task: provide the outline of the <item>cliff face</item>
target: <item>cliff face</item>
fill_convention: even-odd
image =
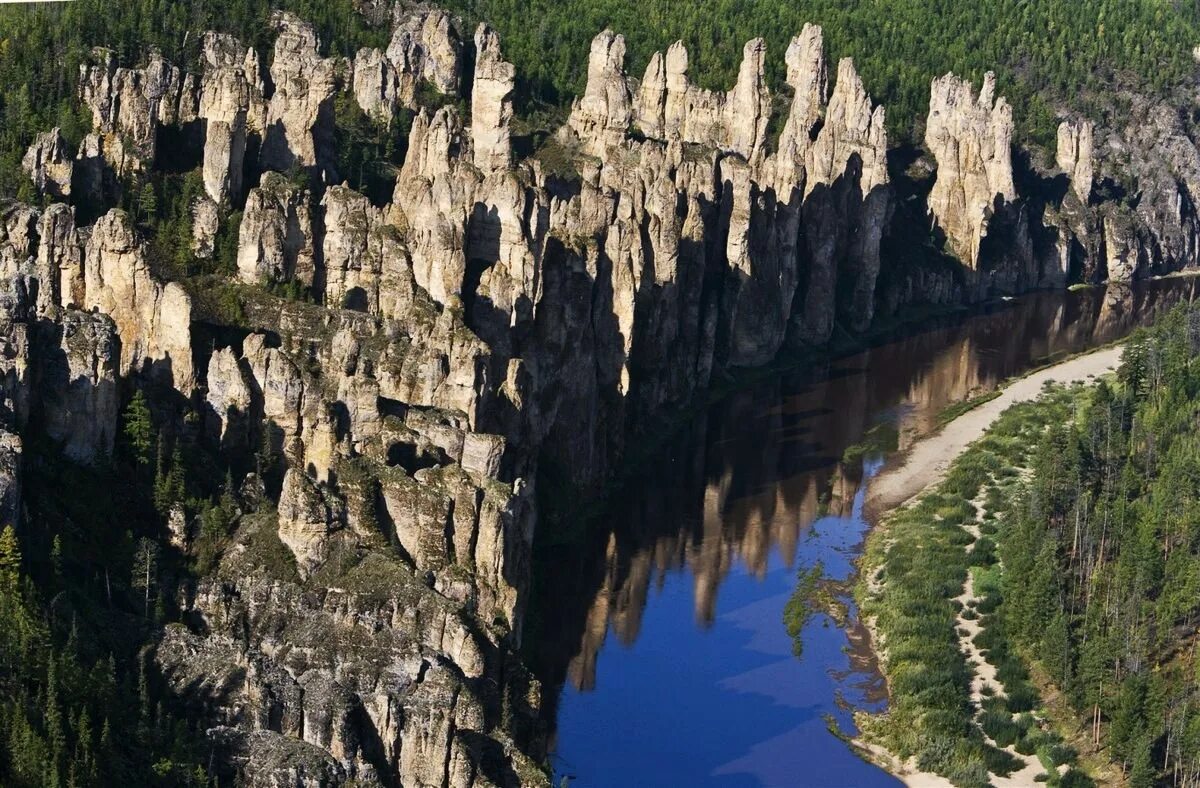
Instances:
[[[121,379],[155,390],[177,429],[190,429],[235,477],[237,528],[211,571],[177,600],[187,622],[162,631],[153,658],[165,681],[210,721],[223,766],[251,784],[487,785],[544,782],[528,756],[541,748],[534,729],[541,691],[516,658],[528,596],[536,479],[591,493],[608,478],[628,439],[705,388],[715,372],[767,363],[783,349],[824,344],[838,328],[861,332],[881,308],[975,298],[1061,282],[1085,259],[1091,278],[1131,277],[1193,261],[1195,230],[1186,194],[1200,179],[1200,156],[1185,150],[1182,121],[1128,129],[1130,160],[1158,178],[1155,196],[1132,209],[1092,204],[1096,148],[1091,127],[1064,126],[1057,162],[1070,180],[1069,195],[1052,204],[1016,192],[1010,109],[987,78],[980,94],[951,74],[934,82],[926,142],[938,168],[928,203],[932,222],[963,266],[888,272],[883,254],[895,206],[883,107],[875,106],[848,58],[830,76],[820,27],[806,25],[784,53],[792,99],[774,137],[763,41],[748,41],[736,84],[722,93],[692,85],[682,43],[653,56],[640,82],[624,73],[624,38],[604,30],[590,46],[587,88],[540,156],[516,162],[511,128],[515,74],[495,33],[482,24],[469,40],[442,10],[397,7],[387,50],[362,49],[351,60],[323,56],[313,28],[294,16],[277,13],[271,58],[218,32],[205,34],[194,74],[152,56],[145,68],[123,68],[105,51],[80,74],[80,95],[95,124],[73,163],[55,131],[38,138],[25,165],[44,195],[107,208],[121,182],[182,154],[199,168],[204,192],[192,208],[196,254],[212,256],[219,229],[240,208],[236,255],[238,318],[210,312],[198,295],[152,274],[150,244],[121,210],[108,210],[88,225],[63,201],[42,210],[12,204],[0,216],[0,363],[5,431],[0,436],[0,509],[18,512],[20,433],[44,429],[77,462],[96,462],[112,451]],[[383,124],[416,111],[391,199],[381,206],[337,180],[332,105],[341,94]],[[172,517],[172,545],[195,552],[196,527],[182,510]],[[1196,165],[1177,186],[1159,165],[1167,159]],[[158,142],[164,130],[180,131],[185,150],[164,150]],[[270,295],[290,286],[311,295],[311,303]],[[449,100],[435,111],[425,106],[430,91]]]

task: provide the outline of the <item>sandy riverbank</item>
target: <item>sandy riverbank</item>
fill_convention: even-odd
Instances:
[[[865,507],[867,516],[873,521],[890,511],[906,504],[943,480],[954,461],[973,443],[981,438],[1006,409],[1015,404],[1035,399],[1040,395],[1045,384],[1050,381],[1067,382],[1093,379],[1116,369],[1120,362],[1123,347],[1114,346],[1076,357],[1037,371],[1008,385],[999,396],[957,417],[937,432],[918,442],[902,457],[871,480],[867,490]],[[901,763],[889,752],[880,746],[855,739],[854,744],[865,757],[891,772],[909,788],[952,788],[952,783],[939,775],[921,771],[914,763]],[[1020,773],[1021,778],[1027,778],[1040,769],[1030,761]],[[969,581],[963,594],[972,594]],[[1022,783],[1006,780],[1004,785],[1018,785]],[[873,641],[876,633],[867,621]]]
[[[866,495],[865,511],[871,520],[906,503],[929,487],[943,480],[951,464],[970,444],[979,439],[1004,411],[1012,405],[1037,398],[1048,381],[1068,382],[1094,378],[1116,369],[1120,361],[1123,346],[1113,346],[1073,358],[1037,371],[1012,383],[997,397],[963,414],[947,424],[938,432],[920,441],[904,456],[888,467],[870,481]]]

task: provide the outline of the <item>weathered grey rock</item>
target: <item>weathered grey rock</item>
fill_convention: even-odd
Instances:
[[[157,126],[183,124],[195,118],[196,108],[189,82],[178,68],[168,63],[156,52],[151,53],[148,64],[143,68],[117,67],[113,52],[99,48],[93,52],[93,62],[80,65],[79,86],[80,99],[92,112],[93,128],[103,139],[105,156],[117,172],[124,174],[136,171],[155,162]]]
[[[363,48],[357,52],[353,62],[353,92],[358,103],[364,112],[373,117],[389,120],[394,116],[399,100],[399,85],[395,67],[382,51],[376,48]]]
[[[297,281],[309,286],[313,283],[315,274],[314,243],[308,192],[276,172],[266,172],[258,188],[252,189],[247,198],[240,227],[237,265],[240,280],[248,284]]]
[[[18,527],[21,521],[22,508],[21,501],[21,468],[23,447],[20,436],[0,428],[0,518],[6,526]]]
[[[118,418],[119,401],[118,380],[120,357],[120,343],[113,320],[105,315],[69,309],[62,314],[60,326],[56,328],[58,344],[41,350],[38,383],[39,403],[46,433],[51,439],[62,444],[63,453],[76,462],[90,464],[111,455]]]
[[[245,449],[249,443],[252,393],[239,359],[231,347],[215,349],[209,360],[206,384],[206,401],[211,410],[208,414],[210,429],[221,447],[232,450]]]
[[[737,83],[729,93],[715,93],[690,84],[687,74],[689,58],[682,41],[674,43],[664,56],[658,52],[652,57],[638,92],[634,114],[642,133],[658,139],[678,140],[736,152],[755,162],[763,152],[770,111],[770,99],[764,77],[765,41],[755,38],[745,45]]]
[[[202,259],[210,259],[214,254],[216,237],[219,230],[220,218],[218,205],[205,195],[197,199],[192,206],[192,250],[196,257]]]
[[[606,29],[592,40],[589,54],[586,89],[583,96],[574,101],[568,123],[569,127],[583,140],[587,151],[594,156],[604,156],[607,149],[622,142],[633,118],[630,90],[624,72],[625,38]]]
[[[306,575],[322,562],[331,548],[330,538],[332,534],[343,527],[345,514],[344,503],[327,487],[311,480],[303,471],[291,468],[285,474],[279,504],[279,538],[292,552],[296,559],[297,567],[302,575]]]
[[[327,166],[331,160],[330,147],[333,127],[333,99],[335,91],[335,58],[320,58],[318,51],[318,39],[312,26],[289,13],[276,11],[272,16],[272,26],[277,32],[270,74],[274,89],[269,102],[260,159],[264,167],[284,171],[294,166],[305,167]]]
[[[30,176],[38,192],[51,198],[61,200],[70,196],[74,165],[73,159],[68,152],[59,128],[55,127],[52,131],[38,135],[26,153],[22,161],[23,168]]]
[[[929,208],[936,228],[945,233],[948,247],[966,265],[974,270],[979,262],[982,239],[987,235],[989,222],[999,203],[1011,202],[1017,198],[1013,181],[1011,149],[1013,129],[1012,109],[1003,98],[995,99],[995,76],[989,72],[977,97],[970,83],[951,74],[933,80],[925,138],[926,145],[937,161],[937,177],[929,198]]]
[[[509,127],[513,116],[512,97],[515,87],[515,67],[502,59],[498,34],[482,23],[475,32],[476,59],[471,99],[471,133],[475,165],[485,173],[508,170],[512,161],[512,151]]]
[[[1093,157],[1093,138],[1094,126],[1089,120],[1076,123],[1065,121],[1058,126],[1057,137],[1056,161],[1059,168],[1067,174],[1072,188],[1082,203],[1086,206],[1090,199],[1093,181],[1094,162]]]
[[[178,390],[189,393],[194,383],[191,341],[191,299],[179,283],[159,283],[151,275],[144,251],[126,214],[119,210],[112,210],[97,221],[87,242],[84,269],[84,307],[97,309],[113,318],[120,338],[122,373],[148,372],[162,377]]]
[[[72,209],[65,204],[57,203],[47,208],[42,215],[38,225],[39,242],[36,267],[39,283],[37,294],[37,313],[42,316],[50,315],[56,307],[82,307],[85,300],[83,270],[83,250]]]
[[[451,16],[444,10],[425,5],[396,4],[393,34],[385,55],[392,64],[398,78],[398,98],[405,107],[416,107],[415,97],[420,83],[425,82],[444,95],[458,95],[462,77],[462,44]]]

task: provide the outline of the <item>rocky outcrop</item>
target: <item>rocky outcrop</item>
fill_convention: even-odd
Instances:
[[[0,520],[6,525],[18,526],[21,521],[22,508],[21,503],[21,478],[22,442],[19,436],[6,430],[0,429]]]
[[[220,211],[218,205],[205,195],[197,199],[192,206],[192,250],[196,257],[202,259],[208,259],[212,257],[215,251],[215,244],[220,225]]]
[[[94,130],[100,134],[105,157],[119,173],[134,172],[154,163],[156,154],[158,125],[180,125],[196,119],[194,83],[178,68],[168,63],[155,51],[144,68],[118,67],[113,51],[100,49],[93,52],[93,62],[80,65],[79,93],[82,103],[91,110]]]
[[[237,239],[237,282],[195,296],[150,275],[149,250],[120,210],[79,228],[71,207],[6,206],[0,216],[0,380],[6,425],[41,424],[80,462],[111,450],[118,375],[169,382],[182,398],[148,385],[165,428],[191,437],[232,477],[220,504],[236,522],[215,570],[177,601],[190,625],[165,631],[154,659],[170,685],[197,707],[229,778],[252,784],[540,784],[521,748],[539,749],[530,724],[541,700],[515,658],[525,620],[539,476],[586,496],[607,480],[633,440],[704,390],[713,375],[769,362],[783,350],[815,347],[916,301],[948,305],[1076,277],[1080,254],[1100,261],[1088,278],[1128,278],[1166,269],[1195,252],[1193,182],[1200,189],[1200,162],[1185,119],[1150,110],[1118,139],[1068,124],[1058,157],[1074,196],[1019,195],[1014,185],[1011,112],[988,77],[980,95],[951,75],[934,82],[927,142],[938,168],[928,208],[952,258],[883,252],[905,244],[891,216],[922,200],[893,198],[884,108],[875,105],[849,58],[830,73],[820,27],[807,25],[783,53],[790,99],[772,140],[764,42],[748,41],[735,85],[717,92],[692,84],[682,43],[653,56],[640,82],[625,74],[623,37],[605,30],[590,45],[587,86],[564,125],[531,160],[515,161],[511,129],[515,75],[493,30],[482,24],[464,46],[456,20],[434,8],[397,3],[390,46],[362,49],[350,60],[321,56],[314,28],[288,13],[272,16],[277,34],[268,74],[258,52],[223,34],[203,37],[199,75],[183,74],[154,56],[144,68],[120,69],[108,54],[84,71],[83,95],[96,123],[73,167],[79,219],[116,195],[115,179],[168,155],[198,155],[205,194],[191,205],[194,252],[224,264],[216,237],[245,197]],[[381,124],[416,109],[390,202],[339,183],[332,166],[333,103],[339,90]],[[1122,151],[1148,186],[1136,205],[1110,205],[1113,175],[1097,152]],[[168,521],[176,550],[198,550],[187,512],[177,508]],[[47,137],[30,169],[55,183],[56,141]],[[188,141],[176,150],[154,150],[161,133]]]
[[[333,100],[336,85],[334,58],[320,58],[317,35],[311,25],[286,12],[276,12],[272,17],[272,25],[277,33],[270,69],[270,76],[274,89],[268,102],[260,160],[264,167],[284,171],[292,167],[327,167],[332,160]]]
[[[298,281],[309,287],[314,283],[316,264],[308,192],[278,172],[267,172],[263,177],[259,186],[252,190],[247,198],[240,227],[237,263],[239,278],[247,284],[255,284]]]
[[[108,457],[112,452],[119,408],[118,380],[120,356],[120,345],[114,322],[106,315],[72,310],[65,311],[55,331],[59,336],[57,346],[44,349],[41,353],[38,386],[44,429],[51,439],[62,444],[63,453],[74,461],[87,464]]]
[[[971,269],[978,268],[982,240],[988,234],[989,222],[999,207],[1016,199],[1011,152],[1013,129],[1012,109],[1004,99],[995,97],[995,76],[989,71],[977,97],[971,83],[948,74],[933,81],[925,137],[926,145],[937,161],[937,178],[928,199],[929,208],[936,228],[945,234],[947,247]]]
[[[361,109],[370,116],[387,120],[391,119],[396,111],[399,99],[399,86],[395,67],[382,51],[376,48],[363,48],[357,52],[353,62],[353,93]]]
[[[515,87],[515,67],[501,58],[499,36],[486,25],[481,24],[475,34],[475,67],[471,98],[471,132],[475,166],[485,172],[507,171],[512,163],[512,148],[509,127],[513,116],[512,97]]]
[[[657,139],[678,140],[735,152],[752,161],[756,160],[764,147],[771,100],[764,79],[765,44],[762,39],[754,39],[745,45],[737,82],[729,93],[715,93],[691,84],[688,77],[689,55],[682,42],[676,42],[664,54],[656,53],[652,57],[637,94],[635,117],[642,133]]]
[[[442,94],[457,95],[461,87],[463,48],[453,18],[445,10],[422,4],[412,5],[396,4],[394,30],[385,54],[397,74],[399,99],[404,106],[416,107],[416,94],[423,82]]]
[[[164,380],[179,391],[190,392],[194,383],[191,338],[191,299],[179,283],[159,283],[151,275],[144,248],[138,239],[128,216],[120,210],[113,210],[101,217],[93,227],[86,248],[84,263],[84,307],[97,310],[113,318],[120,338],[120,368],[122,374],[146,373]]]
[[[1094,125],[1088,121],[1074,123],[1065,121],[1059,125],[1057,132],[1056,161],[1058,167],[1067,175],[1072,189],[1083,205],[1089,204],[1092,189],[1094,168],[1093,137]]]
[[[56,128],[49,132],[39,134],[22,159],[22,167],[31,178],[37,191],[53,199],[62,200],[70,196],[74,165],[72,158],[66,148],[66,144],[59,129]]]
[[[586,87],[583,95],[574,101],[568,123],[569,128],[585,141],[589,154],[603,157],[607,149],[623,142],[633,117],[631,92],[624,72],[625,38],[606,29],[592,40],[589,54]]]

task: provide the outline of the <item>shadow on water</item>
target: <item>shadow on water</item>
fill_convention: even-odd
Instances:
[[[542,620],[532,656],[547,686],[545,705],[556,774],[571,777],[571,785],[890,786],[898,781],[857,758],[828,728],[829,719],[852,732],[851,708],[879,709],[887,702],[862,631],[853,617],[844,630],[826,615],[814,616],[803,631],[803,657],[795,658],[781,616],[799,571],[821,561],[828,577],[848,578],[867,526],[860,513],[865,480],[880,464],[862,459],[902,450],[935,429],[945,408],[993,390],[1005,380],[1056,358],[1115,341],[1176,303],[1194,299],[1200,280],[1179,278],[1135,285],[1033,295],[946,327],[907,336],[814,368],[778,373],[715,404],[685,425],[622,493],[584,542],[545,548],[534,603]]]

